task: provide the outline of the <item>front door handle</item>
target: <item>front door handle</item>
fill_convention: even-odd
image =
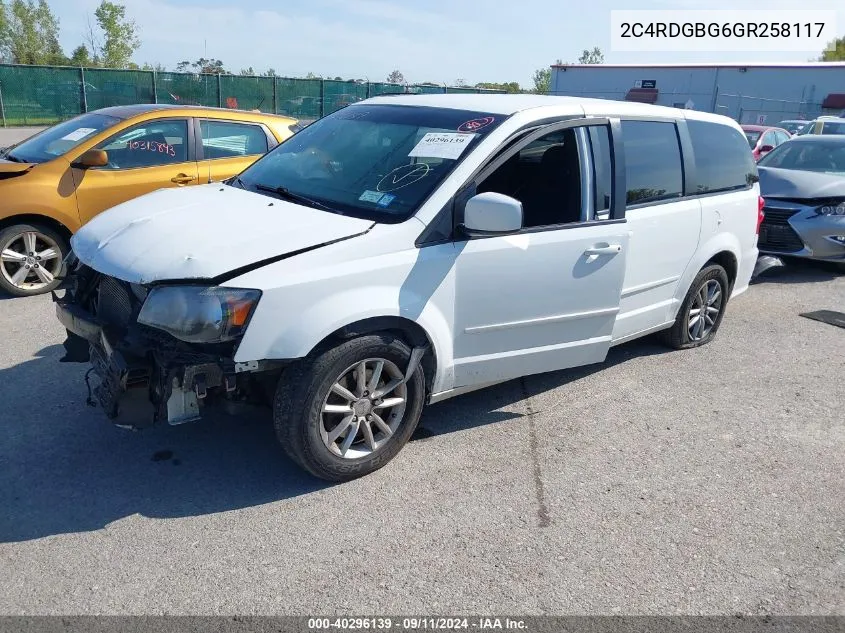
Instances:
[[[195,180],[196,180],[196,176],[191,176],[181,173],[171,179],[171,182],[178,184],[186,184]]]
[[[614,255],[620,253],[622,250],[622,246],[619,244],[611,244],[613,245],[599,246],[595,246],[590,248],[585,251],[585,254],[590,255]]]

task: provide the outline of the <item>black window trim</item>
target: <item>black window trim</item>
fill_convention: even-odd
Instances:
[[[157,165],[111,169],[106,166],[102,167],[93,167],[89,169],[111,172],[120,172],[171,166],[183,165],[197,162],[195,147],[195,133],[194,126],[191,121],[192,117],[186,116],[168,116],[156,118],[147,118],[137,121],[127,120],[128,125],[95,146],[91,149],[96,149],[102,146],[108,145],[111,141],[135,127],[141,125],[150,123],[181,122],[185,122],[187,135],[186,142],[186,160],[174,163],[164,163]]]
[[[197,157],[197,161],[209,161],[224,160],[236,158],[244,158],[254,156],[262,156],[279,145],[279,141],[274,137],[269,129],[265,124],[255,121],[247,121],[213,117],[193,117],[193,123],[195,143],[195,153]],[[210,158],[205,158],[204,153],[204,147],[202,143],[202,135],[201,124],[205,121],[209,121],[251,126],[258,127],[263,131],[267,141],[267,145],[268,149],[263,153],[238,155]]]

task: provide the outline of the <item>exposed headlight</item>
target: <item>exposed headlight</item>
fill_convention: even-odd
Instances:
[[[162,330],[183,341],[195,343],[214,343],[234,340],[242,336],[261,294],[259,290],[221,287],[183,286],[162,286],[151,289],[138,316],[138,323]]]
[[[843,201],[838,204],[830,204],[818,207],[817,207],[816,211],[819,215],[836,216],[845,216],[845,201]]]

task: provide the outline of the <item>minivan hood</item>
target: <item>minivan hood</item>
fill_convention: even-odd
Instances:
[[[768,167],[758,167],[760,191],[763,197],[807,199],[845,196],[845,179],[842,175]]]
[[[100,214],[82,227],[71,239],[72,249],[81,262],[101,273],[134,283],[148,283],[165,280],[212,279],[241,268],[364,233],[373,225],[371,221],[348,217],[302,206],[222,184],[210,184],[187,188],[163,189],[129,201]]]

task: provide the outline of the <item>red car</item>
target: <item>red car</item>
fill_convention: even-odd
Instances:
[[[743,130],[751,148],[755,161],[758,161],[769,152],[776,147],[791,138],[791,134],[784,129],[762,125],[741,125]]]

